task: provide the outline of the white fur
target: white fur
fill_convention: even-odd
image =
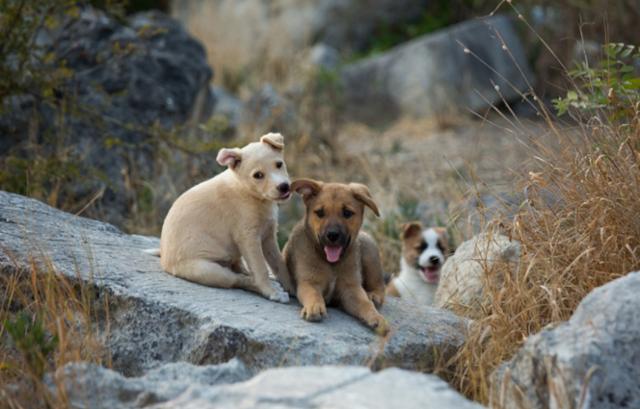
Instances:
[[[403,257],[401,260],[401,270],[399,276],[393,280],[394,284],[400,295],[403,298],[422,305],[432,305],[438,285],[425,282],[421,272],[414,267],[408,265]]]
[[[423,251],[419,257],[418,262],[419,266],[426,267],[432,265],[430,258],[433,257],[437,257],[441,266],[444,262],[444,255],[437,245],[439,238],[440,238],[437,232],[432,228],[428,228],[422,232],[422,235],[427,244],[427,248]]]
[[[433,305],[438,283],[432,283],[427,281],[423,273],[417,268],[408,264],[402,256],[401,259],[400,274],[392,281],[395,287],[402,298],[421,305]],[[427,245],[424,251],[418,256],[418,265],[422,267],[428,267],[433,265],[431,258],[438,257],[440,267],[444,264],[445,256],[442,251],[438,248],[438,241],[441,237],[434,228],[429,228],[422,231],[422,236]]]

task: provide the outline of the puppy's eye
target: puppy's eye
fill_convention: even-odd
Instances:
[[[254,173],[253,176],[256,179],[262,179],[264,177],[264,173],[260,171],[258,171]]]
[[[438,241],[437,244],[437,248],[442,252],[444,252],[444,247],[440,241]]]
[[[422,252],[428,248],[426,247],[428,247],[426,242],[421,242],[419,246],[416,247],[416,251],[417,250],[420,252]]]
[[[319,209],[315,210],[315,213],[318,218],[322,218],[326,215],[325,214],[323,209]]]
[[[282,169],[283,163],[282,161],[281,161],[277,161],[276,164],[276,168],[280,169],[281,167]]]
[[[354,214],[354,212],[350,210],[345,208],[342,213],[344,218],[347,219],[351,218]]]

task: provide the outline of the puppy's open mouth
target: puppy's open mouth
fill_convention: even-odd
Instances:
[[[287,192],[287,193],[281,195],[277,200],[280,201],[284,201],[290,198],[291,194],[291,192]]]
[[[434,284],[438,283],[439,279],[439,273],[440,267],[438,266],[428,266],[424,267],[420,266],[420,269],[426,282],[429,283]]]
[[[324,250],[326,258],[326,259],[329,263],[333,263],[338,262],[340,258],[343,250],[343,246],[324,246]]]

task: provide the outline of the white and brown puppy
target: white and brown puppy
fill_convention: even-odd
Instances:
[[[440,271],[447,254],[447,234],[445,228],[439,227],[424,228],[420,222],[410,222],[403,226],[401,235],[402,245],[402,253],[399,275],[392,280],[387,287],[386,293],[391,296],[397,296],[424,305],[432,305],[440,278]]]
[[[220,149],[217,158],[218,163],[229,169],[183,193],[173,204],[167,215],[162,228],[160,247],[161,264],[164,270],[178,277],[212,287],[245,289],[258,293],[271,300],[288,303],[289,297],[279,284],[269,279],[269,267],[288,292],[292,290],[288,273],[276,241],[277,219],[277,203],[287,200],[291,194],[289,176],[283,159],[284,139],[281,134],[271,133],[261,137],[259,142],[250,143],[242,148]]]

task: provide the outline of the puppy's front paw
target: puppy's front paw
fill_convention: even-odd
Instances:
[[[369,320],[366,321],[366,324],[378,335],[383,336],[387,335],[390,330],[390,326],[386,320],[382,315],[378,314],[378,315]]]
[[[285,292],[281,285],[276,281],[271,281],[272,292],[269,296],[269,300],[278,302],[283,303],[288,303],[289,301],[289,293]]]
[[[301,311],[300,316],[304,319],[308,321],[315,322],[320,321],[327,316],[326,305],[323,303],[316,303],[306,306],[304,306]]]
[[[384,290],[380,291],[376,291],[368,292],[367,295],[369,299],[373,302],[376,307],[380,307],[383,305],[384,301],[385,293],[384,295]]]

